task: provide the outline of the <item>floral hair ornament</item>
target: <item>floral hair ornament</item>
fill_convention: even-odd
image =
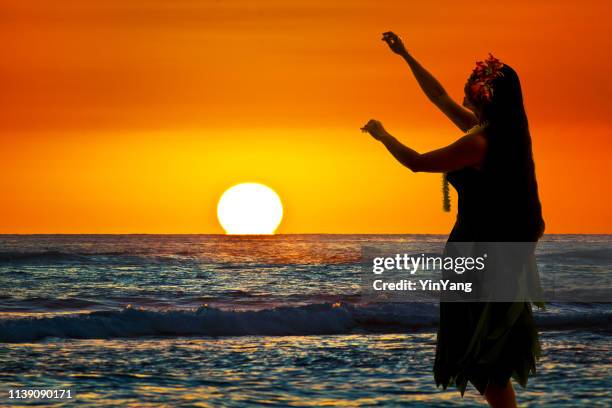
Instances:
[[[468,80],[468,89],[470,94],[470,98],[475,101],[490,102],[494,94],[493,81],[499,77],[503,77],[502,69],[504,65],[501,61],[489,53],[489,57],[485,60],[476,62],[476,66]]]

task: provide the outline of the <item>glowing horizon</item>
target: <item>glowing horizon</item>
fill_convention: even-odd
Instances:
[[[2,191],[0,233],[224,233],[216,218],[217,200],[227,187],[250,179],[273,187],[282,198],[286,213],[277,233],[448,233],[453,223],[457,199],[453,196],[451,214],[441,212],[440,175],[412,174],[358,129],[370,118],[380,119],[391,133],[421,152],[448,144],[461,133],[427,101],[402,61],[387,50],[379,35],[393,29],[403,37],[410,51],[442,82],[451,95],[460,101],[463,85],[475,62],[490,51],[517,70],[521,79],[531,130],[547,233],[612,233],[612,217],[609,210],[612,188],[605,178],[610,172],[612,122],[608,99],[612,86],[604,69],[612,59],[608,52],[611,27],[601,22],[611,15],[606,1],[539,3],[520,1],[511,10],[500,3],[477,8],[476,3],[410,4],[403,2],[324,2],[240,1],[229,4],[214,2],[72,1],[43,1],[33,4],[10,0],[3,7],[4,22],[0,29],[6,44],[0,68],[5,79],[0,104],[0,163]]]

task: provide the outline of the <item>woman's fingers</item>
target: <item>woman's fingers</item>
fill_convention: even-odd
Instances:
[[[365,123],[367,124],[360,129],[364,132],[366,132],[372,134],[373,136],[379,131],[382,126],[381,122],[377,120],[373,119],[372,119]]]
[[[372,130],[374,120],[372,119],[370,120],[360,129],[364,132],[371,132]]]
[[[397,41],[399,37],[394,33],[389,31],[390,32],[387,32],[383,33],[383,40],[386,41],[390,41],[395,42]]]
[[[404,50],[404,46],[402,41],[401,38],[394,33],[392,32],[384,32],[382,40],[390,47],[393,52],[398,53],[403,52]]]

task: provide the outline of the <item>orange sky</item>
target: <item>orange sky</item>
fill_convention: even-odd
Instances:
[[[398,165],[382,147],[358,130],[369,118],[379,118],[394,135],[421,152],[449,143],[460,134],[424,97],[402,61],[388,51],[379,34],[391,28],[401,34],[412,53],[439,78],[457,100],[476,59],[484,58],[489,50],[516,69],[521,77],[531,128],[544,213],[549,233],[612,233],[610,139],[612,127],[610,66],[612,62],[609,1],[522,1],[518,2],[398,1],[205,1],[137,0],[42,1],[4,0],[0,20],[1,53],[0,64],[0,192],[0,233],[221,233],[214,211],[219,196],[228,186],[245,181],[261,181],[278,191],[285,205],[285,218],[278,232],[379,233],[448,233],[455,215],[441,212],[440,175],[414,174]]]

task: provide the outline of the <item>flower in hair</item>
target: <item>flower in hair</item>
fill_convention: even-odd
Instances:
[[[490,53],[489,56],[485,61],[478,61],[468,81],[468,89],[472,100],[490,102],[493,96],[493,82],[496,78],[504,76],[502,70],[504,64]]]

